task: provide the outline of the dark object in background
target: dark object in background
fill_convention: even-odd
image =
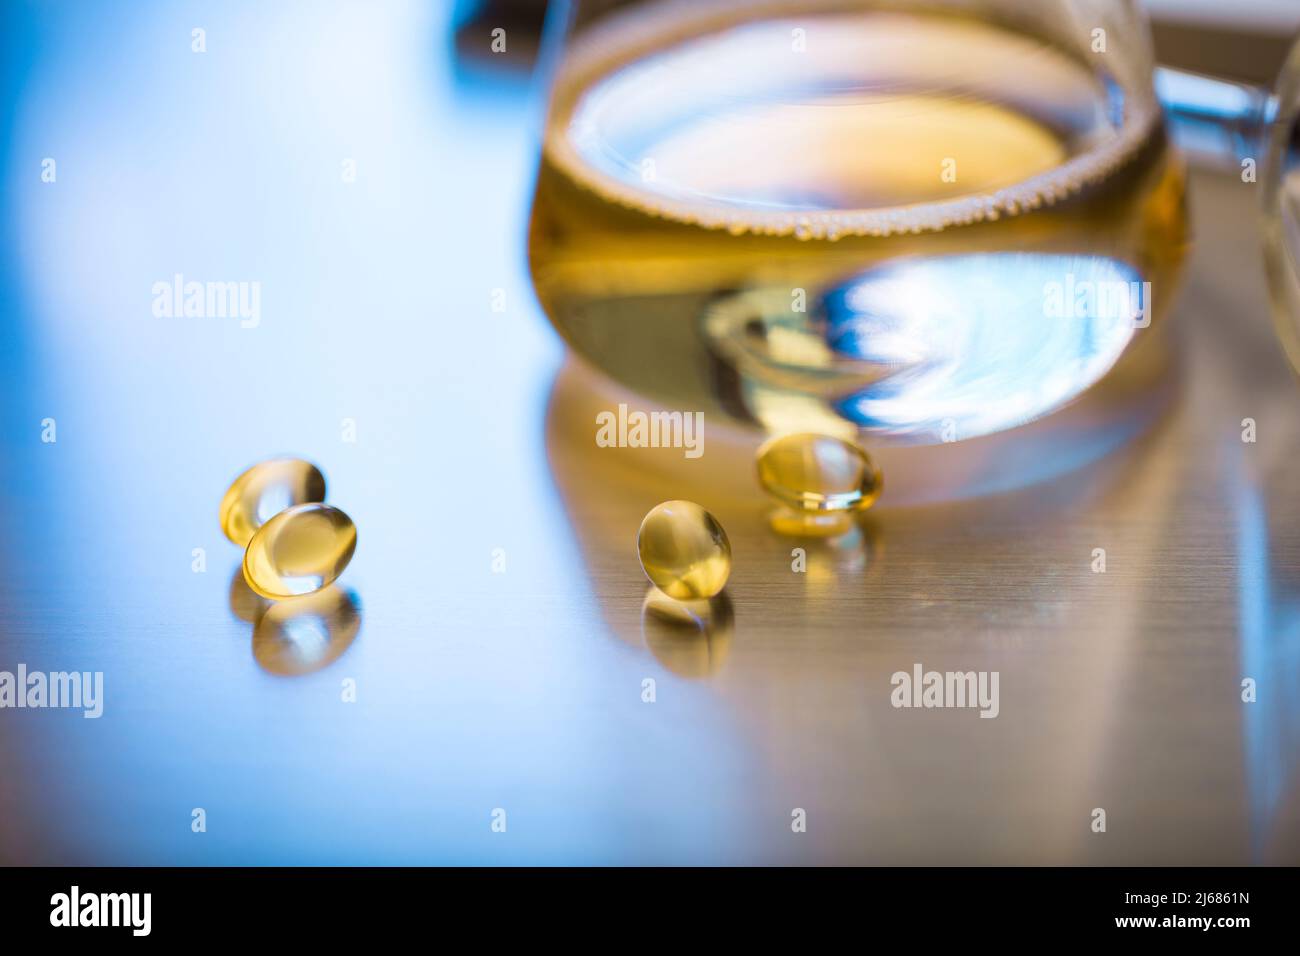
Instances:
[[[1152,34],[1158,63],[1225,78],[1271,86],[1281,67],[1291,41],[1289,36],[1244,28],[1188,23],[1162,19],[1153,13]],[[457,63],[467,61],[488,66],[495,64],[513,70],[530,70],[538,53],[548,0],[458,0],[453,18]],[[586,0],[579,9],[583,17],[589,19],[626,4],[629,0]],[[491,31],[497,28],[505,28],[508,39],[506,53],[491,53]]]
[[[475,68],[499,68],[513,72],[529,72],[537,59],[548,0],[458,0],[453,18],[455,57],[458,69],[471,65]],[[492,52],[493,30],[504,29],[506,41],[504,52]]]
[[[1291,43],[1291,36],[1222,25],[1202,25],[1153,19],[1152,36],[1158,64],[1228,79],[1257,84],[1271,88],[1280,71]]]

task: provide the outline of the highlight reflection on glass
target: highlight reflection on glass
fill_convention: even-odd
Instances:
[[[1053,410],[1099,380],[1116,363],[1137,330],[1149,322],[1150,286],[1132,266],[1106,257],[1028,255],[1005,253],[932,258],[884,265],[835,290],[826,300],[828,338],[836,352],[896,366],[897,372],[836,403],[842,414],[866,429],[937,436],[950,429],[949,439],[977,436],[1027,422]]]
[[[1300,38],[1292,46],[1277,79],[1274,91],[1166,68],[1157,69],[1155,78],[1157,93],[1171,121],[1171,129],[1180,148],[1242,172],[1243,181],[1252,182],[1243,170],[1262,175],[1262,200],[1265,261],[1278,334],[1291,365],[1300,373]],[[1257,156],[1266,154],[1261,170],[1256,171]]]

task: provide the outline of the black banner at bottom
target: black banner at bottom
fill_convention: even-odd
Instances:
[[[496,944],[516,932],[536,943],[556,933],[579,934],[613,920],[626,924],[631,935],[689,932],[693,940],[714,935],[731,943],[752,934],[767,938],[776,930],[833,932],[850,923],[855,932],[915,935],[918,943],[954,938],[988,942],[1053,936],[1185,940],[1195,936],[1226,943],[1285,931],[1294,919],[1295,870],[1282,868],[1034,869],[1008,868],[796,869],[516,869],[10,868],[0,870],[0,912],[6,940],[76,935],[78,943],[131,939],[323,942],[370,940],[425,930],[470,932]]]

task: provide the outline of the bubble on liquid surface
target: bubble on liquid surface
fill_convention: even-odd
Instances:
[[[316,466],[305,460],[286,457],[259,462],[238,476],[231,484],[223,497],[219,510],[220,526],[230,541],[245,548],[258,528],[284,509],[299,504],[324,501],[326,489],[325,477]]]
[[[315,592],[335,581],[351,560],[356,546],[356,529],[351,519],[339,509],[320,503],[307,503],[288,508],[267,521],[257,532],[249,543],[243,563],[244,577],[251,589],[266,598],[277,600]]]
[[[809,512],[841,512],[863,510],[875,502],[882,489],[881,474],[866,452],[852,443],[830,436],[804,433],[783,436],[770,440],[758,451],[757,468],[760,482],[771,495],[792,508]]]
[[[726,533],[717,519],[699,505],[689,501],[673,500],[656,505],[643,519],[637,537],[639,557],[644,571],[651,582],[669,597],[678,600],[694,600],[713,597],[725,586],[731,570],[731,548]]]

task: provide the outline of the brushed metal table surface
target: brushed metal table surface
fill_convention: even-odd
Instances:
[[[519,78],[453,58],[440,6],[389,4],[381,17],[353,7],[231,6],[205,11],[207,53],[191,53],[192,12],[141,3],[126,17],[86,9],[73,22],[33,8],[10,16],[8,76],[3,297],[0,669],[103,671],[104,715],[95,721],[69,710],[0,710],[0,861],[7,863],[1300,863],[1300,497],[1296,492],[1300,390],[1272,335],[1254,219],[1257,187],[1214,172],[1192,176],[1194,244],[1170,327],[1174,357],[1151,390],[1091,401],[1010,436],[916,452],[884,452],[887,496],[847,541],[809,546],[807,573],[791,572],[791,541],[771,532],[749,458],[756,438],[707,422],[705,455],[596,447],[593,411],[630,399],[567,359],[529,293],[522,240],[535,150],[536,102]],[[315,459],[360,530],[357,557],[341,581],[361,618],[356,637],[323,647],[324,667],[261,636],[215,513],[226,483],[252,461],[286,451]],[[729,615],[708,637],[682,635],[646,617],[633,537],[644,510],[670,496],[696,498],[724,521],[735,551]],[[927,669],[999,672],[1000,715],[892,708],[890,675],[919,663]],[[260,322],[153,316],[151,287],[180,273],[188,279],[261,282]],[[57,182],[40,182],[45,156],[58,159]],[[1106,809],[1107,832],[1091,832],[1092,809]],[[793,809],[807,811],[807,833],[791,832]],[[1242,703],[1242,679],[1256,681],[1258,701]],[[44,418],[57,421],[57,442],[41,441]],[[1257,442],[1242,442],[1243,418],[1256,421]]]

